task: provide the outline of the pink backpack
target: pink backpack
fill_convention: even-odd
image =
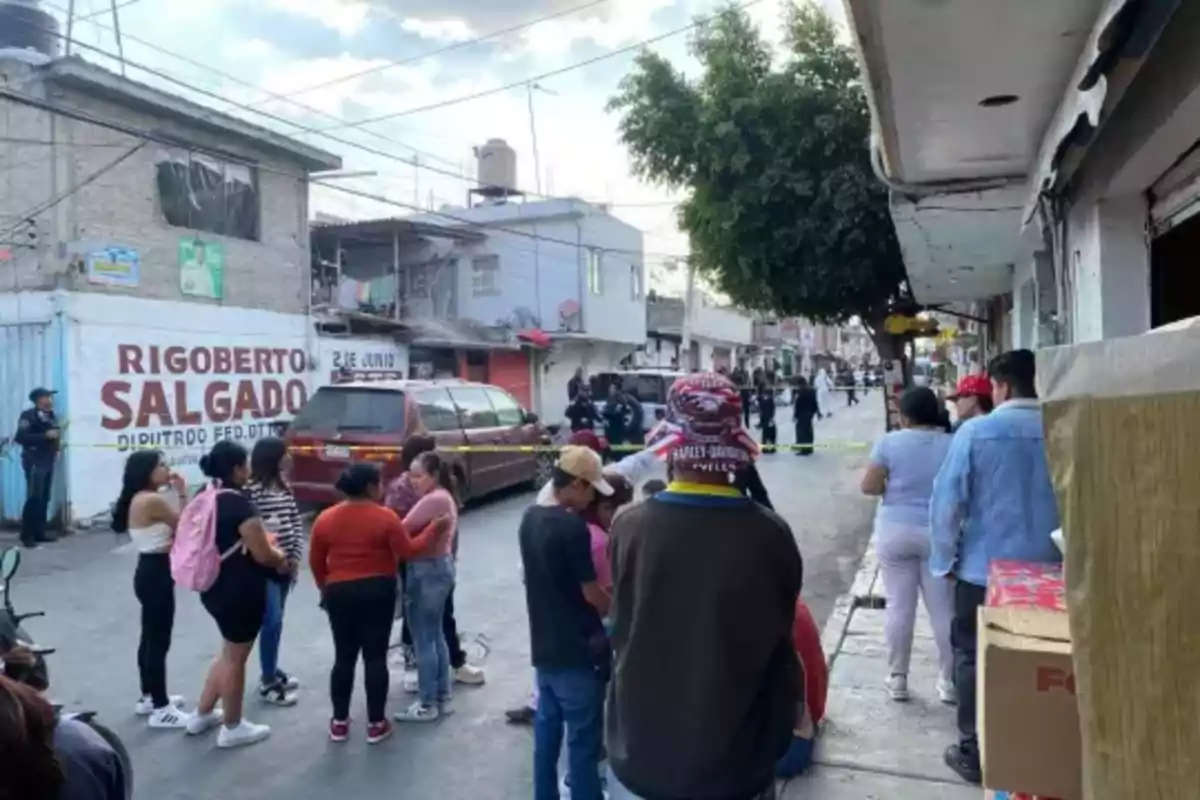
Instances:
[[[221,494],[232,491],[210,484],[188,502],[180,513],[170,554],[170,564],[172,577],[177,585],[199,592],[205,592],[217,581],[222,561],[244,548],[240,541],[223,554],[218,550],[216,540],[217,500]]]

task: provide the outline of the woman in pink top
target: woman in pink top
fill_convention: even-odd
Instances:
[[[608,534],[617,511],[623,506],[632,501],[634,494],[633,486],[628,479],[612,470],[605,470],[604,476],[613,489],[612,495],[606,496],[597,495],[591,506],[583,512],[583,518],[587,522],[591,540],[591,553],[598,584],[611,594],[612,586],[611,568],[608,556]]]
[[[450,652],[441,626],[447,602],[455,581],[455,568],[452,552],[457,532],[458,503],[453,475],[449,464],[435,452],[425,452],[414,460],[408,472],[410,483],[421,497],[404,518],[405,525],[420,525],[422,520],[429,522],[443,516],[450,518],[445,534],[431,541],[427,547],[408,561],[406,581],[406,617],[410,619],[416,654],[418,678],[418,700],[395,716],[399,722],[428,722],[437,720],[445,711],[450,698],[451,684]]]

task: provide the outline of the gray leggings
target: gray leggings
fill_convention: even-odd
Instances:
[[[889,669],[891,675],[908,675],[919,595],[923,599],[932,627],[938,652],[939,674],[945,681],[953,678],[953,652],[950,642],[950,630],[954,606],[954,583],[946,578],[934,577],[929,571],[930,537],[929,528],[877,520],[875,528],[876,549],[881,565],[887,596],[885,624],[885,636],[889,652]]]

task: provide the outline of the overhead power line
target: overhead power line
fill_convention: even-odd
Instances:
[[[138,145],[114,163],[103,168],[104,173],[129,157],[148,142],[154,142],[171,147],[181,147],[231,163],[307,182],[344,194],[451,221],[480,230],[504,233],[523,238],[612,253],[622,253],[636,256],[644,260],[647,255],[656,255],[666,260],[685,260],[687,255],[661,253],[657,254],[625,248],[607,248],[584,245],[578,242],[470,219],[443,211],[430,211],[417,205],[403,202],[385,196],[311,178],[307,173],[274,168],[249,160],[234,157],[227,153],[156,132],[100,118],[82,111],[65,108],[50,102],[6,88],[0,88],[0,97],[23,105],[127,135],[139,140]],[[98,178],[100,174],[94,174],[52,202],[56,204]],[[42,213],[45,209],[23,214],[21,218],[27,218]]]
[[[407,65],[499,38],[547,22],[570,16],[597,6],[605,4],[609,0],[589,0],[589,2],[523,22],[512,26],[407,58],[390,61],[384,64],[374,66],[287,93],[283,98],[291,98],[334,85],[368,75],[388,70],[394,67]]]
[[[166,72],[132,60],[123,59],[127,66],[154,76],[161,80],[195,93],[230,105],[256,115],[288,126],[296,130],[320,136],[328,140],[378,157],[479,186],[478,180],[462,174],[402,156],[328,133],[325,129],[319,129],[245,103],[232,100],[216,92],[178,78]],[[75,40],[72,45],[112,59],[120,59],[119,55],[98,46]],[[522,194],[535,198],[559,199],[553,196],[531,191],[517,190]],[[423,155],[429,155],[408,145],[379,135],[383,139]],[[43,31],[65,39],[64,35],[49,28],[39,27]],[[594,202],[612,206],[622,206],[626,204]],[[317,113],[339,119],[335,116],[314,109]],[[161,48],[153,46],[157,50],[170,54]],[[243,80],[230,78],[244,84]],[[221,76],[224,72],[214,71]]]
[[[598,63],[639,50],[647,46],[691,31],[705,24],[706,19],[701,18],[685,26],[640,41],[634,44],[614,50],[547,72],[525,78],[519,81],[502,86],[401,111],[384,114],[358,121],[321,129],[322,132],[377,123],[451,106],[480,99],[561,75]],[[749,0],[735,7],[741,9],[750,8],[764,0]]]

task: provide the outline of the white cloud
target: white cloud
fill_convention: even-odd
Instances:
[[[460,42],[548,14],[582,6],[586,0],[523,0],[522,4],[479,0],[266,0],[266,8],[316,21],[345,37],[346,51],[334,57],[308,58],[289,56],[283,43],[238,36],[235,0],[214,0],[210,3],[169,3],[172,26],[148,11],[121,16],[125,31],[176,52],[215,53],[238,64],[237,75],[271,92],[291,96],[325,114],[375,116],[425,107],[520,81],[521,77],[568,66],[586,53],[623,48],[677,27],[695,14],[710,11],[722,0],[614,0],[530,27],[504,40],[502,54],[464,73],[456,59],[475,65],[486,50],[468,46],[446,55],[379,70],[389,62],[354,52],[352,36],[381,21],[379,11],[404,30],[433,41]],[[505,138],[518,153],[518,184],[532,192],[540,178],[534,168],[527,92],[523,87],[373,125],[370,130],[338,129],[333,135],[410,160],[419,149],[419,168],[265,120],[243,110],[233,112],[343,155],[346,171],[375,171],[375,176],[337,182],[341,185],[391,197],[405,205],[462,205],[474,174],[472,147],[492,137]],[[616,134],[617,119],[603,109],[630,57],[623,56],[588,70],[571,71],[542,82],[555,95],[534,94],[542,191],[614,204],[612,213],[644,230],[647,265],[659,273],[668,256],[686,253],[687,239],[675,229],[673,193],[633,177],[627,155]],[[338,123],[207,74],[204,85],[217,85],[230,100],[299,120],[321,129]],[[314,191],[313,208],[354,217],[402,214],[405,210],[324,188]],[[686,52],[687,36],[681,34],[651,46],[689,72],[696,66]],[[750,11],[769,35],[778,31],[780,8],[776,0],[760,0]],[[143,61],[172,75],[199,80],[196,70],[160,55],[147,54]],[[207,9],[203,24],[174,25],[186,6]],[[841,19],[841,0],[820,0]],[[99,30],[97,44],[111,44],[111,33]],[[391,58],[407,56],[399,46]],[[302,91],[344,77],[349,79]]]
[[[401,21],[401,26],[403,30],[430,40],[448,42],[460,42],[469,40],[477,36],[468,23],[460,18],[430,19],[406,18]]]
[[[349,36],[359,31],[365,23],[371,8],[367,3],[356,0],[267,0],[266,7],[276,10],[315,20],[345,36]]]

